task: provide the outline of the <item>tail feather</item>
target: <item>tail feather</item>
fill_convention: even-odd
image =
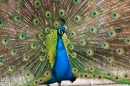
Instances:
[[[127,0],[82,0],[34,0],[30,1],[24,0],[0,0],[0,78],[0,82],[7,80],[9,85],[35,85],[42,84],[46,82],[50,79],[53,65],[55,60],[56,33],[54,33],[60,25],[59,18],[65,19],[65,26],[67,39],[64,39],[64,42],[72,69],[72,71],[75,77],[86,78],[94,78],[103,79],[103,78],[111,80],[118,83],[126,84],[130,84],[129,70],[130,70],[129,63],[130,65],[130,35],[129,24],[130,18],[129,16],[130,12],[129,8],[130,6],[130,2]],[[18,81],[19,83],[15,82]]]

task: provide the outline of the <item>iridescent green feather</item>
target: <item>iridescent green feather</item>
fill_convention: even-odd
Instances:
[[[46,43],[47,55],[49,59],[52,69],[55,61],[56,52],[57,38],[57,30],[51,30],[50,35],[49,33],[46,37]]]

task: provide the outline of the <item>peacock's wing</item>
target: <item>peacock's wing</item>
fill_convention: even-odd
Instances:
[[[69,51],[68,49],[69,54],[69,58],[72,68],[73,73],[76,77],[85,78],[94,78],[101,79],[103,78],[111,80],[118,83],[129,84],[130,84],[130,32],[130,11],[129,6],[130,8],[130,4],[129,0],[73,0],[72,4],[76,4],[72,6],[71,7],[68,3],[67,9],[69,9],[72,11],[67,11],[66,15],[69,16],[66,20],[67,23],[66,23],[65,27],[67,27],[67,42],[70,44],[68,45]]]

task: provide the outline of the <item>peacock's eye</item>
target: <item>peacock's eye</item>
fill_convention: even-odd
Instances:
[[[31,73],[27,72],[25,74],[25,78],[27,78],[27,79],[31,78]]]
[[[74,49],[74,45],[69,45],[69,49],[72,50]]]
[[[19,16],[16,17],[17,20],[21,20],[21,17]]]
[[[34,43],[33,42],[30,46],[31,49],[33,50],[37,48],[37,45]]]
[[[38,37],[39,39],[43,39],[44,35],[43,33],[38,33]]]
[[[37,80],[36,82],[35,80],[35,84],[38,84]]]
[[[43,53],[47,51],[46,50],[45,48],[41,48],[41,50],[39,50]]]
[[[0,59],[0,66],[3,66],[4,64],[4,60],[2,59]]]
[[[94,68],[93,67],[89,67],[89,71],[92,72],[94,72]]]
[[[124,74],[124,77],[127,78],[128,76],[128,74]]]
[[[79,74],[82,79],[83,75],[84,74]]]
[[[0,26],[3,22],[2,19],[1,21],[0,19]]]
[[[106,73],[106,74],[108,78],[112,77],[112,74],[109,72]]]
[[[103,77],[100,75],[98,75],[98,79],[101,79]]]
[[[30,84],[26,85],[29,86],[30,86]]]
[[[116,50],[118,55],[120,55],[120,56],[125,54],[125,52],[123,48],[119,48]]]
[[[81,20],[81,16],[80,15],[76,15],[74,18],[74,22],[79,22]]]
[[[87,55],[91,57],[91,56],[95,55],[94,54],[93,50],[89,49],[91,50],[87,50]]]
[[[46,75],[48,75],[48,72],[46,72]]]
[[[4,23],[2,22],[4,21],[0,20],[0,27],[2,27]]]
[[[110,63],[110,64],[114,62],[114,58],[108,57],[110,58],[107,58],[108,63]]]
[[[103,44],[104,48],[106,45],[107,44]]]
[[[22,19],[18,16],[16,17],[18,21],[19,20]]]
[[[50,72],[48,71],[47,71],[43,74],[47,77],[51,76],[50,75]]]
[[[98,11],[92,11],[91,15],[92,17],[96,17],[100,15],[100,12]]]
[[[27,76],[30,76],[30,73],[27,73]]]
[[[46,41],[43,41],[42,44],[45,45],[46,45]]]
[[[17,50],[15,49],[11,51],[11,56],[15,56],[17,54]]]
[[[90,27],[89,30],[91,33],[96,34],[98,32],[98,28],[94,27]]]
[[[89,29],[92,31],[94,31],[94,29],[92,28]]]
[[[110,73],[107,73],[108,76],[110,76]]]
[[[9,66],[9,71],[12,72],[14,71],[14,66]]]
[[[17,15],[15,16],[13,16],[13,20],[16,22],[21,22],[22,20],[21,16]]]
[[[38,85],[38,81],[34,81],[33,83],[35,85],[33,86]]]
[[[120,14],[115,12],[113,14],[112,12],[112,17],[116,19],[119,19],[120,18]]]
[[[39,80],[42,81],[42,79]]]
[[[108,58],[108,61],[111,61],[111,58]]]
[[[120,53],[122,51],[119,49],[116,51]]]
[[[86,74],[84,74],[84,78],[87,78],[89,76]]]
[[[50,33],[50,27],[45,27],[45,31],[47,34]]]
[[[37,8],[40,8],[41,6],[41,2],[39,0],[35,0],[34,2],[34,6]]]
[[[77,53],[74,52],[71,54],[72,58],[76,58],[77,57]]]
[[[23,61],[27,62],[29,60],[29,56],[28,55],[24,55],[23,57]]]
[[[90,70],[93,70],[93,68],[90,68]]]
[[[41,77],[40,79],[39,77],[38,82],[43,83],[43,79]]]
[[[77,17],[75,17],[75,19],[77,22],[79,18]]]
[[[96,13],[96,12],[92,12],[92,13],[95,17]]]
[[[8,39],[4,39],[5,42],[8,42]]]
[[[45,12],[46,18],[51,18],[51,12],[50,11],[47,11]]]
[[[74,5],[75,4],[77,4],[81,1],[79,0],[73,0]]]
[[[44,61],[45,60],[45,56],[43,55],[41,55],[40,57],[39,55],[39,59],[40,61]]]
[[[113,32],[109,32],[110,35],[113,35]]]
[[[25,38],[25,34],[24,33],[20,33],[18,36],[19,41],[20,40],[24,40]]]
[[[70,35],[71,37],[75,37],[76,36],[76,32],[71,32]]]
[[[23,35],[22,33],[21,37],[25,37],[24,33]]]
[[[112,37],[116,37],[117,35],[115,31],[113,30],[114,31],[109,31],[109,36]]]
[[[83,41],[80,41],[80,44],[83,44]]]
[[[58,21],[54,21],[54,27],[57,28],[58,28],[60,24],[59,23]]]
[[[9,43],[9,39],[5,38],[3,38],[2,41],[2,45],[7,45]]]
[[[102,43],[102,47],[105,49],[109,49],[110,47],[110,46],[107,42],[103,42],[105,43]]]
[[[115,79],[118,79],[118,76],[116,76]]]
[[[35,25],[39,25],[39,20],[37,19],[33,19],[33,24]]]
[[[59,15],[60,17],[64,17],[65,13],[65,11],[62,7],[59,11]]]
[[[72,46],[69,46],[69,48],[72,48]]]
[[[33,47],[36,47],[36,44],[33,44]]]
[[[130,42],[130,40],[128,39],[126,39],[126,42]]]
[[[73,70],[76,71],[76,69]]]
[[[40,22],[36,21],[34,22],[37,24]]]
[[[72,68],[72,72],[75,73],[79,72],[78,71],[78,69],[76,68]]]
[[[89,54],[92,52],[88,51],[88,55]]]
[[[113,17],[116,17],[116,13],[115,14],[114,12]]]
[[[4,61],[0,59],[0,63],[2,63]]]
[[[129,46],[130,44],[130,38],[126,38],[125,41]]]

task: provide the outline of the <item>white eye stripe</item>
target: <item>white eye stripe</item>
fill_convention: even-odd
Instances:
[[[59,29],[58,31],[60,34],[61,35],[65,34]]]

